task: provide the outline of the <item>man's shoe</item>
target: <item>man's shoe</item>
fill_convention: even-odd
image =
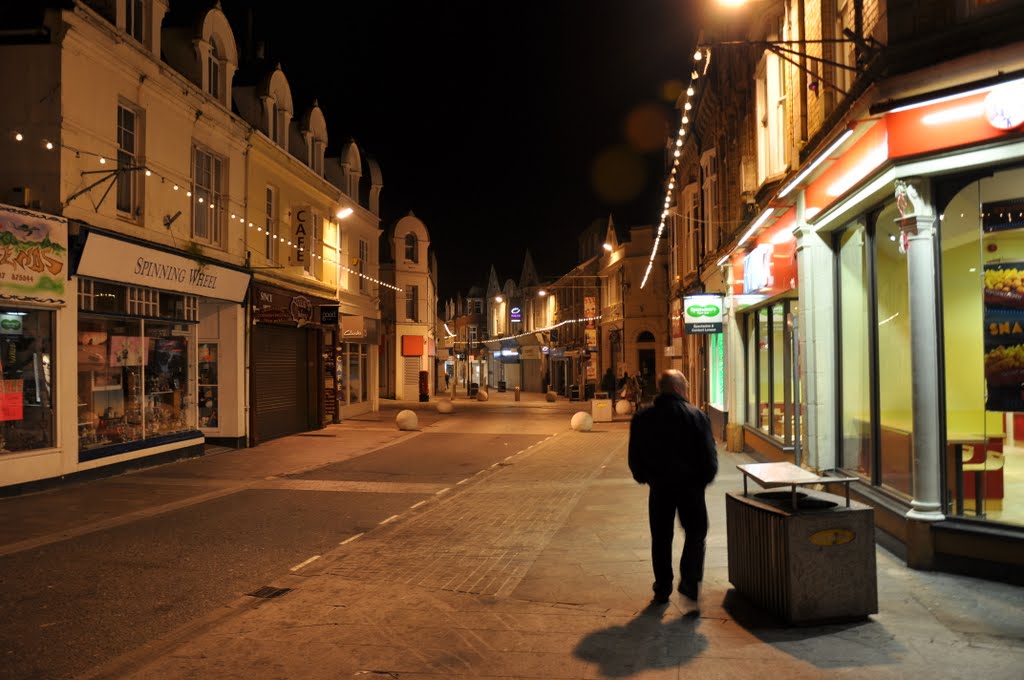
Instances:
[[[698,588],[696,584],[692,584],[685,581],[680,581],[678,588],[678,591],[687,598],[693,601],[698,601]]]
[[[662,605],[668,603],[670,598],[670,593],[655,593],[651,600],[651,604],[656,605]]]

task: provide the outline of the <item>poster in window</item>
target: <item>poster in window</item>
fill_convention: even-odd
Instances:
[[[987,390],[986,409],[990,411],[1024,411],[1024,314],[1010,311],[986,309],[985,315],[984,370]]]
[[[110,367],[127,366],[138,366],[142,365],[142,339],[138,336],[110,336]]]
[[[24,403],[23,384],[23,380],[17,379],[0,380],[0,421],[18,421],[23,420],[23,407]]]

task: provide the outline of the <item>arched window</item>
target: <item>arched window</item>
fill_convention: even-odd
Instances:
[[[418,241],[416,235],[412,233],[408,233],[405,237],[405,260],[415,263],[418,263]]]
[[[209,94],[219,101],[221,100],[222,84],[222,61],[216,41],[211,40],[208,62],[208,86],[207,90]]]
[[[637,337],[637,342],[654,342],[655,338],[653,334],[649,331],[642,331]]]

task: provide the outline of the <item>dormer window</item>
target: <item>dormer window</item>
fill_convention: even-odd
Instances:
[[[208,86],[207,90],[209,94],[219,101],[221,100],[222,84],[223,77],[222,58],[216,42],[211,41],[208,62]]]
[[[279,117],[280,117],[278,105],[275,99],[271,104],[269,119],[268,131],[272,141],[276,143],[280,143],[279,132]]]
[[[125,30],[128,35],[140,43],[144,43],[144,0],[126,0],[125,5]]]
[[[408,233],[405,238],[405,260],[414,263],[418,263],[418,241],[416,235],[412,233]]]

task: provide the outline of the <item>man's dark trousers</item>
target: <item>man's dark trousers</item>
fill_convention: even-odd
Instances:
[[[668,596],[673,588],[672,546],[675,519],[677,514],[685,534],[684,545],[680,562],[680,574],[682,581],[696,587],[702,579],[704,563],[708,519],[703,488],[697,488],[655,484],[650,486],[649,497],[649,519],[652,541],[652,561],[655,577],[654,591],[656,595]]]

